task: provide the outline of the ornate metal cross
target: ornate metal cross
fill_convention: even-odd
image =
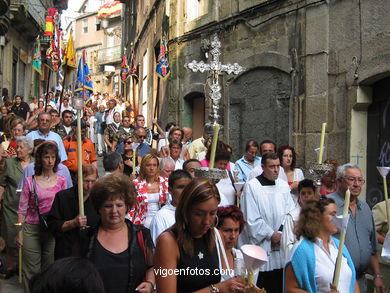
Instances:
[[[202,61],[198,62],[194,60],[191,62],[185,65],[186,68],[191,70],[194,72],[202,72],[209,71],[211,74],[211,81],[208,85],[210,89],[210,96],[209,96],[212,101],[212,111],[211,116],[214,124],[216,124],[219,117],[218,112],[220,106],[219,102],[221,98],[221,87],[219,84],[219,77],[222,73],[233,74],[238,74],[246,70],[245,68],[236,63],[231,64],[229,63],[225,65],[220,62],[219,58],[221,54],[220,47],[221,49],[221,43],[218,38],[218,35],[215,33],[211,42],[211,48],[210,52],[212,57],[210,63],[206,63]]]

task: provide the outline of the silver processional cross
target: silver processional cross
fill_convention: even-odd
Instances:
[[[245,68],[236,63],[231,64],[229,63],[225,65],[220,62],[219,58],[221,54],[220,47],[221,49],[221,43],[218,38],[218,35],[215,33],[211,42],[211,48],[210,52],[212,57],[210,63],[205,63],[202,61],[199,62],[194,60],[191,62],[185,65],[186,68],[192,70],[194,73],[198,71],[202,73],[208,70],[211,74],[211,83],[207,83],[210,89],[210,98],[212,101],[212,111],[211,115],[213,124],[217,123],[219,117],[218,112],[220,106],[219,102],[221,98],[221,87],[219,84],[219,77],[222,73],[233,74],[238,74],[246,70]]]

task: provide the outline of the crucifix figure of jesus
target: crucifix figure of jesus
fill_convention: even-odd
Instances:
[[[211,76],[211,81],[208,85],[210,89],[210,98],[212,101],[212,111],[211,115],[213,124],[217,123],[219,117],[218,112],[219,106],[220,108],[219,102],[221,98],[221,87],[219,83],[219,76],[223,73],[232,74],[232,73],[237,75],[246,69],[237,63],[229,64],[222,64],[219,58],[221,54],[221,43],[219,40],[217,33],[215,33],[212,37],[210,55],[211,53],[211,59],[210,63],[206,63],[202,61],[199,62],[194,60],[184,66],[194,72],[210,72]]]

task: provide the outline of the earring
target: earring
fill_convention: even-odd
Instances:
[[[218,226],[219,220],[218,216],[216,214],[216,219],[214,227],[216,228]]]

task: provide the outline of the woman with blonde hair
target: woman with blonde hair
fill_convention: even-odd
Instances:
[[[220,264],[217,250],[215,230],[214,228],[217,224],[217,212],[220,199],[218,190],[213,182],[204,178],[194,178],[192,182],[184,189],[175,213],[175,224],[169,229],[164,232],[158,237],[155,255],[155,267],[161,270],[156,269],[156,279],[158,292],[168,292],[172,293],[179,292],[244,292],[245,284],[245,280],[238,278],[231,278],[225,281],[221,282]],[[178,274],[168,272],[181,272]]]
[[[139,177],[132,181],[136,185],[137,195],[135,204],[129,214],[130,218],[134,224],[139,224],[149,228],[151,222],[154,216],[161,207],[166,204],[169,196],[168,189],[168,179],[159,175],[159,161],[157,156],[153,154],[147,154],[142,158]]]

